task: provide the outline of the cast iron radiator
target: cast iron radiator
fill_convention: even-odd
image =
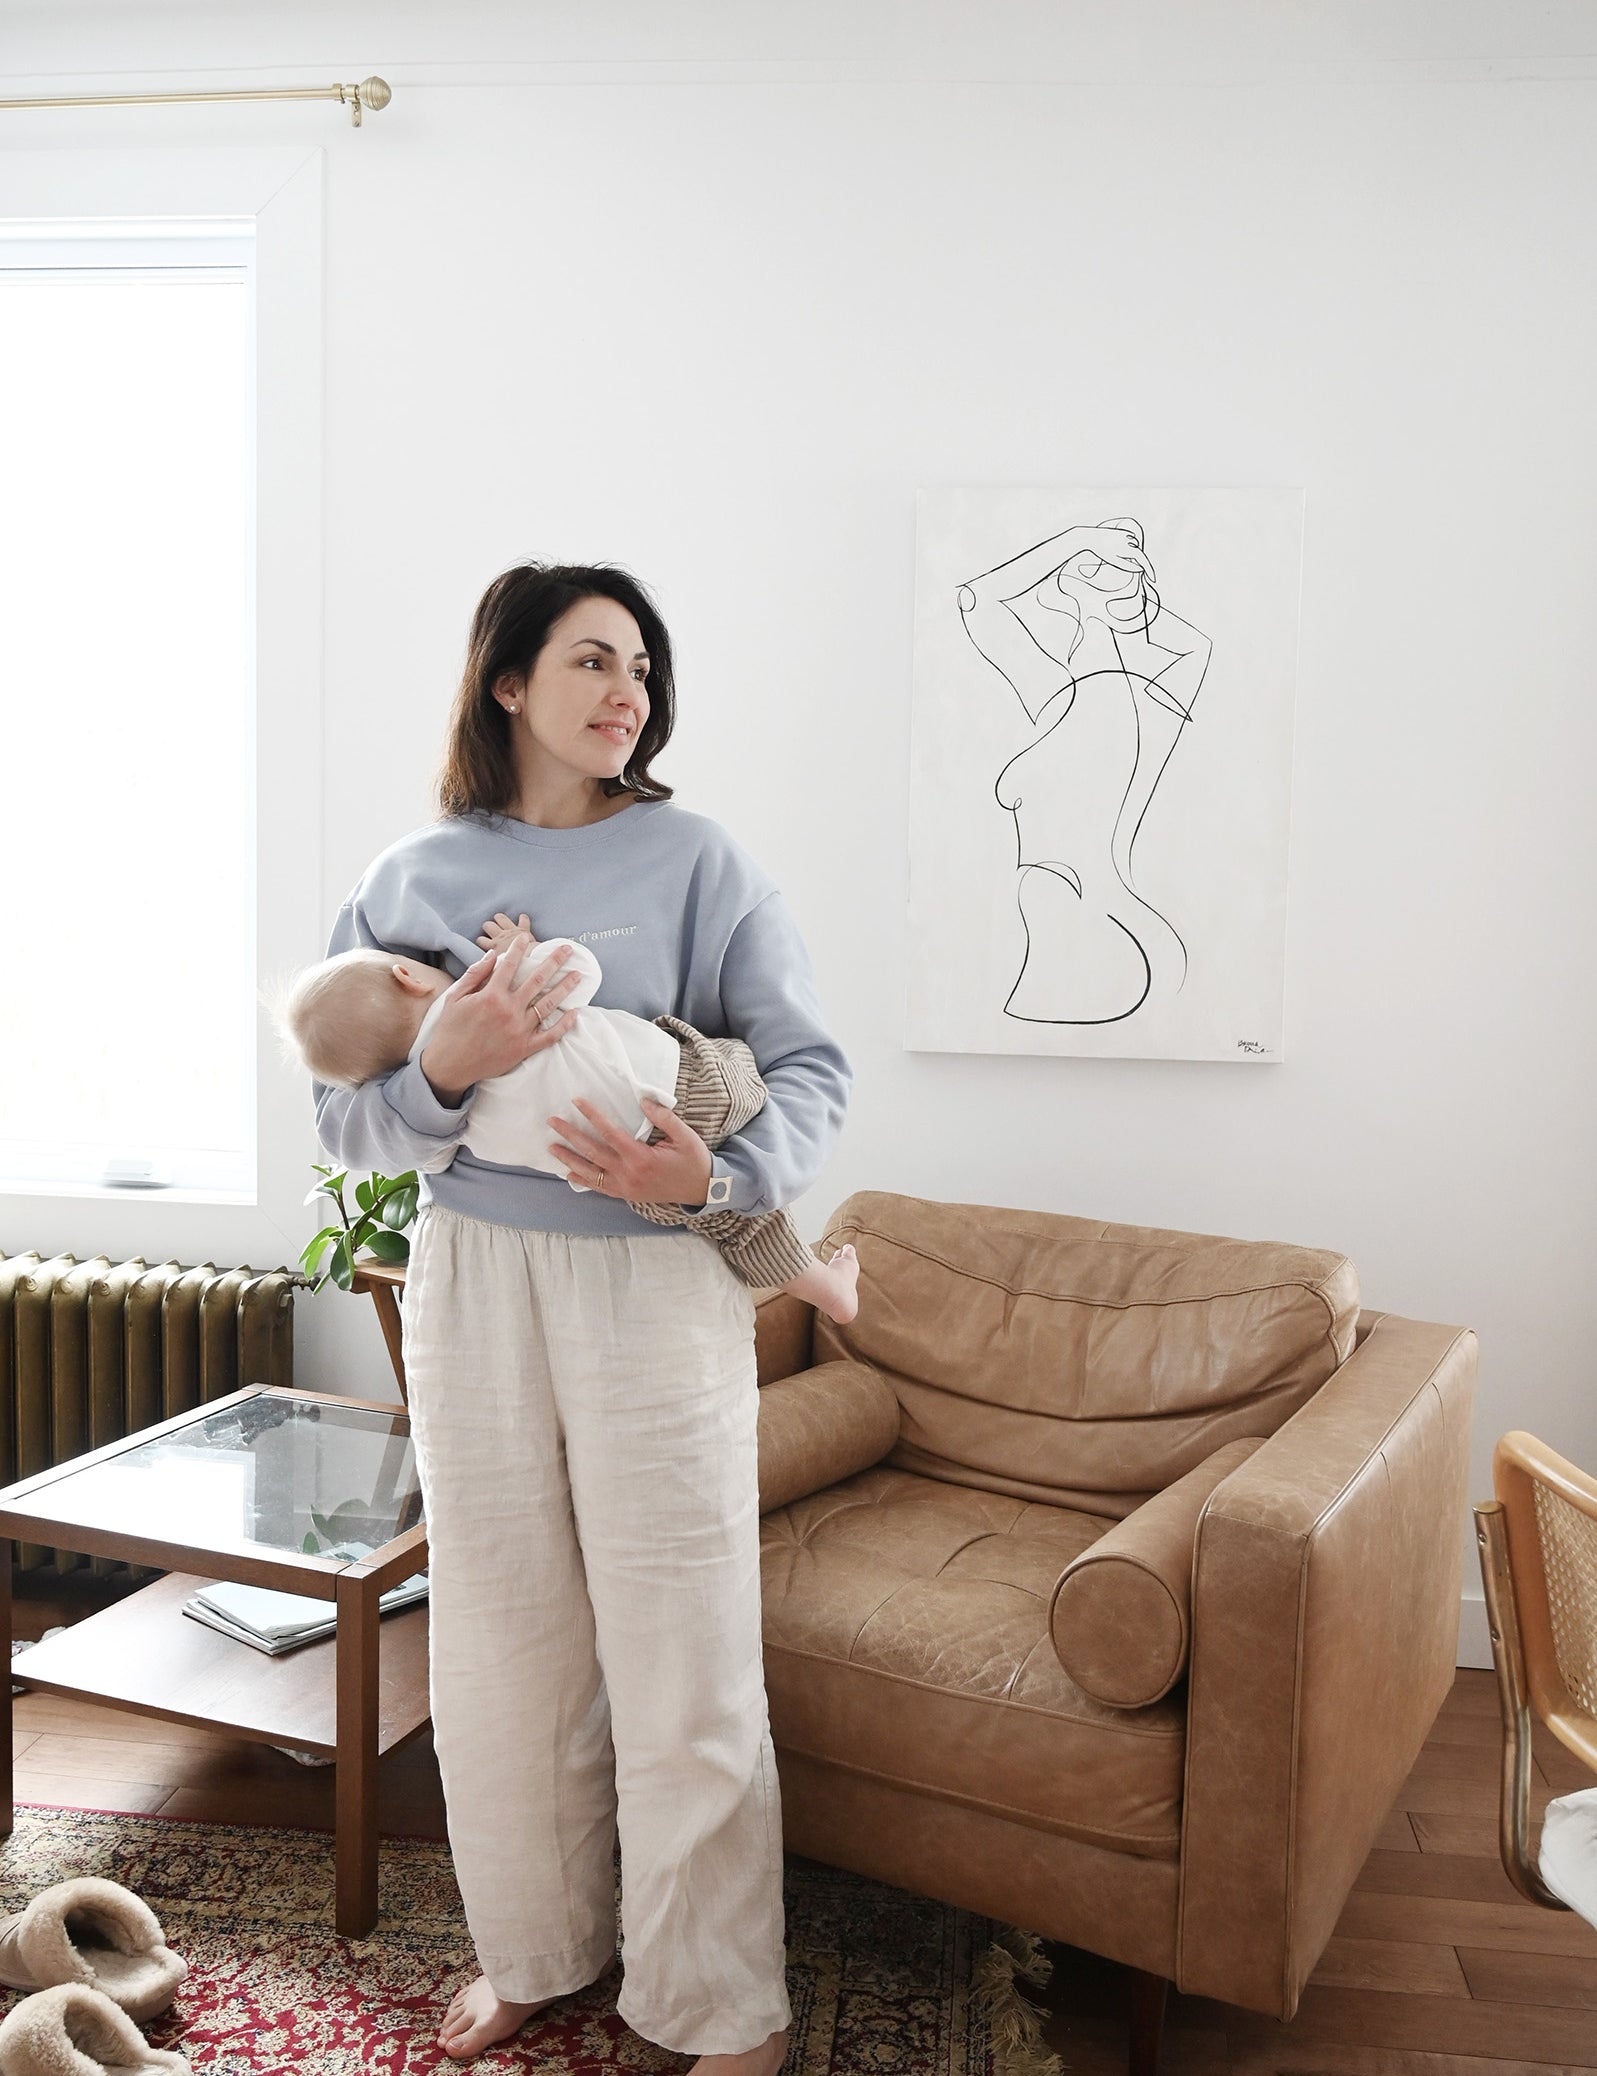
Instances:
[[[0,1257],[0,1484],[10,1483],[250,1384],[292,1384],[294,1291],[306,1280],[296,1272],[143,1262],[24,1254]],[[26,1570],[52,1562],[62,1573],[90,1565],[88,1557],[17,1544],[17,1562]],[[104,1560],[93,1560],[96,1572],[120,1570]]]

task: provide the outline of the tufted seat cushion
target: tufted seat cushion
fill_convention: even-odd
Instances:
[[[1178,1852],[1185,1723],[1185,1688],[1144,1709],[1108,1708],[1084,1694],[1062,1671],[1049,1630],[1049,1602],[1062,1571],[1112,1525],[1106,1518],[878,1466],[768,1514],[762,1524],[765,1661],[774,1739],[778,1748],[1123,1852],[1172,1859]]]

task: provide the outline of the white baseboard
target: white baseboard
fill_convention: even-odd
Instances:
[[[1459,1635],[1456,1663],[1461,1667],[1492,1669],[1493,1663],[1489,1631],[1483,1593],[1477,1588],[1472,1590],[1466,1589],[1461,1596]]]

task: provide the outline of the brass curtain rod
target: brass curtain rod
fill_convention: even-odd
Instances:
[[[388,105],[393,95],[390,86],[381,78],[373,75],[356,84],[340,84],[322,88],[292,88],[51,97],[0,100],[0,109],[120,106],[149,103],[224,102],[259,100],[336,100],[351,107],[352,125],[360,127],[363,109],[377,112]]]

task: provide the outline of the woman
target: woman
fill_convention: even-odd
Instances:
[[[815,1177],[841,1126],[851,1070],[822,1025],[805,949],[779,892],[717,824],[677,808],[650,769],[675,719],[670,641],[647,592],[616,568],[530,565],[500,576],[478,604],[440,787],[441,818],[395,843],[367,871],[336,921],[329,952],[366,944],[435,961],[459,976],[420,1059],[357,1089],[318,1088],[317,1130],[338,1161],[393,1171],[455,1145],[454,1164],[426,1178],[406,1287],[405,1362],[431,1541],[433,1715],[453,1852],[482,1975],[450,2005],[439,2043],[461,2060],[512,2034],[534,2010],[597,1979],[614,1956],[614,1839],[619,1826],[623,1869],[623,2018],[651,2042],[696,2056],[699,2076],[775,2076],[786,2048],[780,1813],[760,1654],[753,1302],[710,1244],[690,1229],[650,1225],[629,1204],[654,1200],[753,1211],[791,1202]],[[642,1144],[595,1108],[551,1122],[570,1156],[567,1180],[475,1160],[465,1141],[475,1086],[562,1039],[573,1020],[556,956],[518,979],[527,941],[481,957],[474,939],[498,912],[594,945],[604,970],[603,1003],[647,1017],[665,1012],[750,1045],[769,1094],[760,1114],[717,1152],[656,1104],[657,1141]]]

